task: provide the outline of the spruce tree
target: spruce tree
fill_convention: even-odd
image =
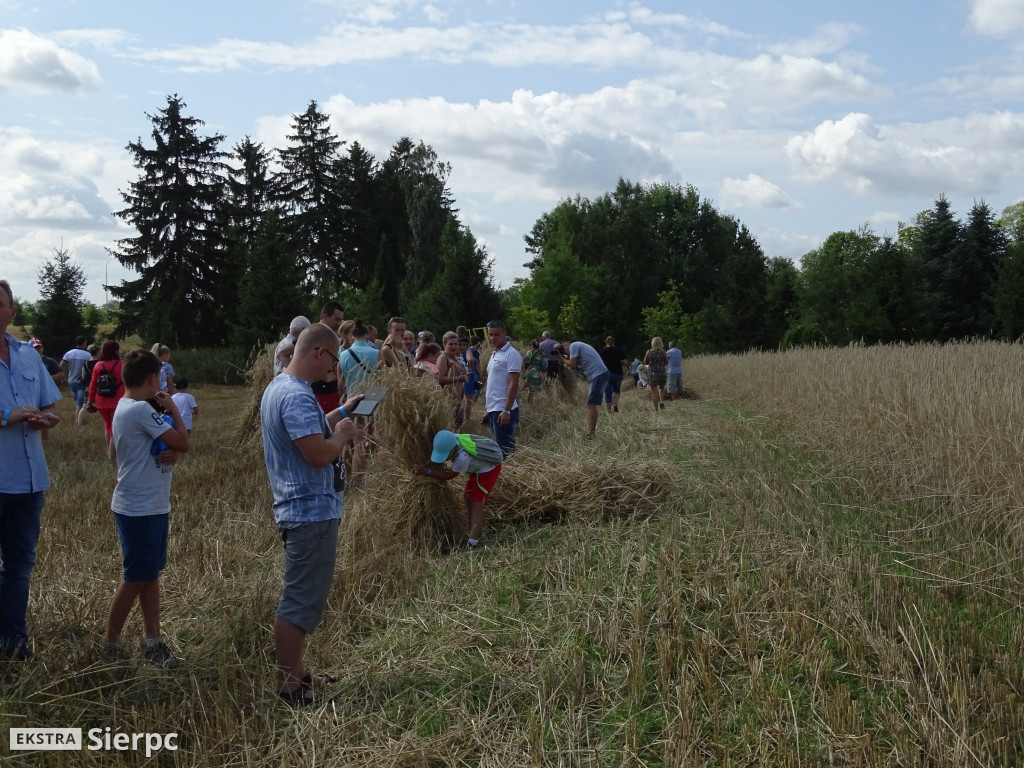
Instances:
[[[86,280],[83,268],[72,262],[70,251],[62,247],[53,249],[54,257],[45,262],[38,272],[40,299],[35,306],[35,315],[32,326],[32,334],[42,340],[48,356],[59,360],[66,351],[74,347],[76,337],[83,335],[90,339],[95,336],[96,326],[85,323],[82,313]]]
[[[303,286],[316,302],[333,296],[337,288],[350,279],[350,226],[347,206],[343,191],[344,180],[341,176],[340,151],[344,143],[330,129],[328,116],[320,111],[316,101],[311,101],[305,113],[293,115],[292,133],[287,136],[290,145],[278,151],[281,164],[281,197],[290,249],[303,274]]]
[[[201,136],[198,132],[205,122],[185,114],[186,103],[176,95],[167,97],[167,107],[148,117],[152,124],[152,147],[145,146],[141,139],[126,146],[141,177],[120,194],[128,207],[113,214],[136,229],[137,235],[121,239],[109,253],[140,276],[111,287],[111,292],[122,304],[116,333],[121,337],[137,332],[146,343],[161,342],[176,347],[215,346],[225,341],[227,327],[222,309],[233,280],[228,266],[219,208],[222,203],[223,187],[220,144],[223,135]]]

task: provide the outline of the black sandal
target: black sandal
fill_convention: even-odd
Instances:
[[[304,686],[304,681],[292,691],[288,691],[278,690],[279,697],[287,704],[294,707],[306,707],[314,705],[317,700],[310,690]],[[307,693],[311,694],[307,697]]]

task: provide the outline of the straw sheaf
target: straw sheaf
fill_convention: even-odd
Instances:
[[[247,390],[249,394],[249,399],[239,418],[237,429],[242,444],[262,444],[260,413],[261,402],[264,391],[274,376],[274,354],[276,347],[275,343],[267,346],[259,353],[255,355],[246,373]]]
[[[662,509],[669,498],[671,474],[668,468],[657,462],[634,461],[628,464],[612,459],[596,459],[591,456],[573,456],[520,446],[503,466],[500,478],[487,503],[489,519],[506,523],[543,522],[548,521],[597,522],[617,518],[650,516]]]
[[[416,542],[430,549],[443,541],[451,541],[464,526],[457,497],[452,486],[412,475],[412,464],[429,462],[434,435],[441,429],[454,429],[455,411],[450,397],[430,378],[417,379],[398,369],[386,369],[375,374],[376,384],[387,387],[388,391],[374,416],[373,450],[361,501],[347,517],[347,526],[356,545],[366,536],[372,539],[384,537]]]

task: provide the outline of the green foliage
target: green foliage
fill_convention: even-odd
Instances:
[[[82,311],[85,304],[83,295],[86,282],[84,271],[81,266],[72,262],[70,251],[63,248],[53,248],[53,259],[46,261],[38,272],[40,299],[36,306],[32,326],[32,333],[41,339],[49,356],[59,360],[63,353],[75,346],[75,339],[79,336],[94,338],[97,323],[85,323]]]
[[[116,332],[121,337],[137,332],[147,343],[159,341],[177,347],[222,343],[228,335],[222,308],[231,305],[234,280],[226,247],[220,209],[223,203],[223,180],[220,174],[222,153],[218,148],[223,136],[202,137],[197,132],[205,123],[183,113],[187,105],[175,95],[167,97],[167,107],[148,117],[152,125],[152,149],[140,141],[129,143],[127,148],[140,175],[121,196],[128,207],[114,213],[138,233],[117,241],[117,246],[109,251],[122,265],[134,271],[139,277],[111,288],[112,295],[123,301]]]
[[[557,333],[560,339],[577,340],[581,335],[582,320],[580,299],[578,295],[572,293],[566,303],[562,305],[558,314],[557,327]]]

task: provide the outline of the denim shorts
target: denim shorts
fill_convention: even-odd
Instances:
[[[166,565],[169,524],[169,514],[132,516],[114,513],[123,557],[123,579],[127,582],[147,582],[156,580]]]
[[[278,529],[284,545],[285,555],[284,579],[276,616],[298,627],[307,634],[311,634],[320,623],[333,580],[335,567],[340,517],[327,520],[301,523],[291,522],[279,523]]]
[[[76,406],[80,408],[84,405],[87,394],[86,387],[82,384],[80,379],[76,379],[69,382],[69,386],[73,395],[74,395]]]
[[[609,381],[610,374],[606,371],[589,382],[588,393],[586,403],[593,406],[600,405],[603,400],[606,387]]]

